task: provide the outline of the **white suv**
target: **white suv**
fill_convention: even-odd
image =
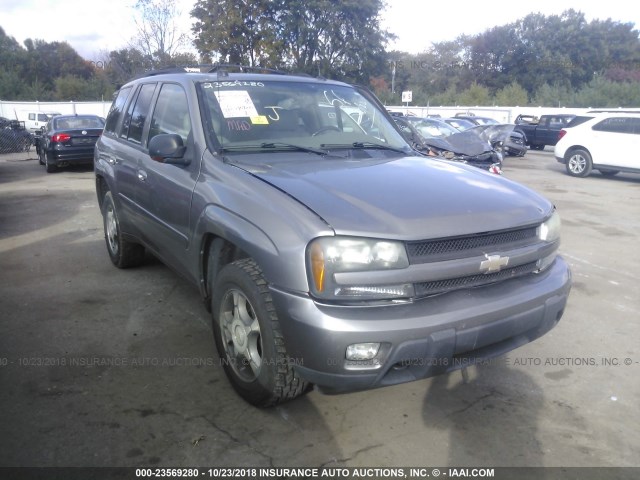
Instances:
[[[640,173],[640,113],[614,113],[596,114],[591,118],[573,127],[571,126],[560,131],[560,139],[556,145],[554,151],[557,161],[566,165],[567,174],[578,177],[587,177],[593,169],[599,170],[602,175],[609,176],[622,172]]]

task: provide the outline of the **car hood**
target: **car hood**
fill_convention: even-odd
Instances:
[[[453,134],[440,141],[447,142],[450,146],[449,150],[459,155],[476,156],[486,152],[491,152],[493,149],[487,140],[473,131],[475,129],[472,129]],[[430,141],[427,138],[427,143]]]
[[[410,240],[444,237],[507,229],[541,222],[554,208],[549,202],[530,190],[514,182],[459,163],[422,157],[381,158],[389,152],[375,152],[380,158],[352,158],[320,157],[313,154],[287,153],[270,154],[270,163],[258,163],[258,155],[247,155],[244,159],[237,157],[232,162],[237,166],[286,193],[316,213],[339,234]]]

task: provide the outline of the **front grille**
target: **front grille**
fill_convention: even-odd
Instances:
[[[537,238],[537,227],[530,227],[522,229],[469,236],[412,242],[406,244],[409,260],[412,264],[463,258],[479,255],[493,251],[502,251],[530,244]]]
[[[532,273],[537,270],[537,261],[505,269],[499,272],[488,274],[478,274],[464,277],[442,280],[418,283],[414,284],[415,291],[417,297],[421,297],[466,288],[471,288],[489,284]]]

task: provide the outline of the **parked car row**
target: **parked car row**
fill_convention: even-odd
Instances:
[[[479,127],[479,131],[487,131],[487,135],[495,137],[499,137],[501,144],[501,149],[505,155],[522,157],[526,154],[527,150],[526,140],[523,134],[519,131],[515,129],[513,125],[509,125],[510,128],[507,131],[507,124],[502,124],[493,118],[470,115],[456,115],[455,117],[443,120],[459,130],[463,131],[475,127]],[[492,127],[503,126],[500,130]]]
[[[441,120],[432,118],[406,117],[394,117],[394,120],[399,127],[405,138],[415,149],[426,154],[445,158],[451,160],[466,163],[497,174],[501,174],[502,154],[487,141],[471,130],[464,132],[459,131]]]

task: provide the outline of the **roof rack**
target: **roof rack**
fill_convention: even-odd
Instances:
[[[263,73],[269,73],[279,75],[289,75],[290,73],[279,70],[264,67],[256,66],[248,66],[237,64],[213,64],[207,73],[225,72],[231,69],[237,69],[242,73],[250,72]]]
[[[237,64],[217,64],[192,64],[163,68],[156,70],[152,70],[144,73],[137,78],[154,76],[163,74],[178,73],[217,73],[221,75],[228,75],[229,70],[236,70],[242,73],[249,73],[247,72],[281,75],[293,75],[309,77],[311,76],[305,73],[295,73],[258,66],[249,66]]]

